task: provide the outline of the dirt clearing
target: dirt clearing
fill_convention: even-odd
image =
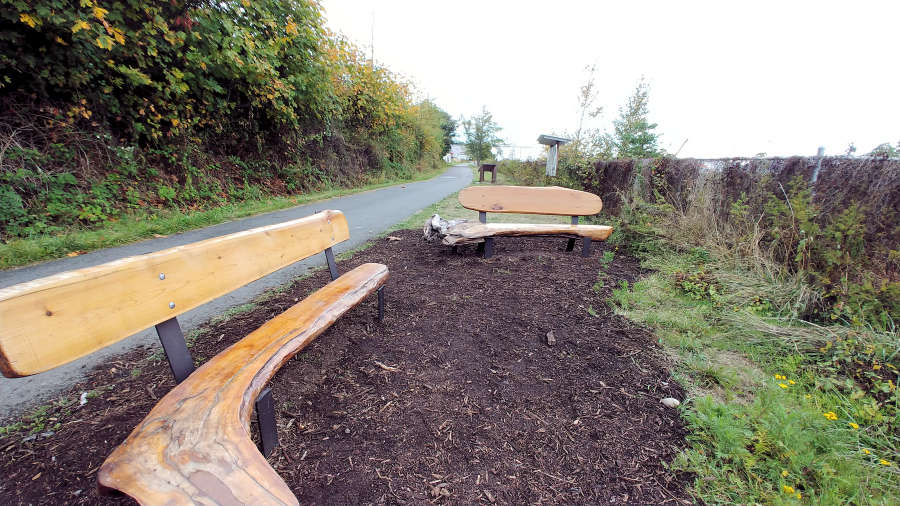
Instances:
[[[303,503],[326,504],[390,503],[690,503],[686,487],[691,477],[670,472],[666,466],[686,443],[678,411],[659,404],[662,397],[685,398],[682,390],[674,381],[651,333],[612,313],[605,304],[609,287],[640,275],[636,261],[618,254],[606,270],[605,287],[594,289],[604,249],[598,244],[590,259],[564,252],[565,239],[504,239],[496,241],[494,258],[479,259],[473,247],[461,247],[457,254],[442,246],[422,242],[418,231],[399,231],[400,240],[386,240],[340,264],[342,272],[364,262],[381,262],[390,268],[385,322],[377,323],[374,297],[350,312],[288,364],[272,379],[281,445],[269,460]],[[35,433],[18,430],[0,439],[0,471],[5,477],[0,487],[0,503],[115,503],[129,500],[96,496],[96,470],[111,451],[173,385],[166,362],[146,360],[143,349],[107,364],[68,394],[69,404],[52,406],[38,416]],[[326,270],[293,285],[246,312],[205,327],[191,348],[195,359],[206,360],[328,281]],[[92,392],[81,407],[82,391]]]

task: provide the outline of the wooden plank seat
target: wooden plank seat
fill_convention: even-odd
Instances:
[[[470,186],[460,191],[458,198],[464,208],[479,211],[479,220],[484,226],[467,226],[461,236],[463,242],[468,239],[481,240],[485,258],[492,256],[494,236],[537,236],[552,235],[570,237],[565,251],[573,251],[576,237],[582,238],[582,255],[586,257],[590,255],[591,240],[606,240],[612,232],[612,227],[599,225],[578,225],[579,217],[596,215],[602,210],[602,201],[599,196],[588,192],[559,187],[487,186]],[[507,224],[487,224],[487,212],[500,213],[533,214],[571,216],[571,225]]]
[[[349,239],[349,226],[341,211],[324,211],[310,216],[68,272],[0,289],[0,371],[9,378],[37,374],[85,356],[151,326],[155,326],[178,386],[165,396],[100,470],[99,478],[104,487],[121,489],[142,502],[225,502],[244,497],[251,502],[296,502],[264,460],[277,443],[270,390],[262,387],[281,365],[367,295],[377,290],[379,320],[383,317],[384,285],[389,272],[382,264],[365,264],[339,277],[331,246]],[[323,252],[333,282],[270,321],[196,371],[176,316],[295,262]],[[255,407],[264,454],[257,452],[249,437],[249,418]],[[247,488],[246,480],[258,480],[255,489]],[[243,471],[226,471],[228,461]],[[183,481],[171,477],[183,470]]]
[[[271,376],[290,358],[326,329],[340,316],[382,285],[388,277],[387,268],[380,264],[365,264],[348,272],[265,324],[206,363],[160,400],[145,419],[109,457],[99,470],[99,481],[104,486],[120,490],[144,504],[216,503],[221,504],[297,504],[294,495],[257,449],[250,438],[250,419],[253,408],[253,401]]]

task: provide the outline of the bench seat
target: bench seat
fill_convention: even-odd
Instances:
[[[388,269],[385,265],[368,263],[347,272],[237,342],[200,367],[159,401],[147,416],[108,458],[99,470],[98,476],[101,486],[122,491],[143,504],[297,504],[297,499],[252,442],[250,434],[250,421],[255,399],[266,383],[282,365],[366,296],[380,288],[388,279]]]
[[[604,241],[612,234],[612,227],[597,225],[578,225],[579,217],[597,215],[602,209],[602,200],[592,193],[554,186],[542,187],[507,186],[471,186],[459,191],[458,200],[463,207],[479,212],[479,224],[469,223],[459,223],[443,228],[436,223],[430,227],[441,229],[442,243],[450,245],[479,243],[479,250],[483,250],[485,259],[492,255],[494,238],[505,236],[560,236],[569,238],[565,251],[573,251],[576,237],[583,241],[582,256],[590,256],[591,240]],[[571,225],[518,223],[487,224],[487,212],[496,213],[508,213],[571,216]]]

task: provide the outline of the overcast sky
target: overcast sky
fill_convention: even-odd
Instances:
[[[679,156],[702,157],[814,154],[820,144],[828,154],[841,154],[852,141],[863,154],[882,142],[900,142],[900,1],[795,2],[791,0],[739,2],[537,1],[322,0],[328,26],[369,49],[373,11],[375,60],[413,81],[419,90],[455,117],[476,114],[484,104],[503,129],[501,136],[511,144],[535,145],[538,134],[573,131],[577,124],[579,88],[586,79],[585,66],[597,64],[599,100],[606,113],[593,126],[608,127],[642,75],[650,82],[650,120],[658,123],[664,148],[674,152],[688,139]]]

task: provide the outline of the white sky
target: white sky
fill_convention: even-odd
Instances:
[[[594,126],[607,128],[643,74],[650,83],[650,120],[658,122],[663,146],[673,152],[688,138],[679,156],[690,157],[815,154],[818,145],[826,146],[826,154],[840,154],[854,141],[861,155],[883,142],[898,143],[900,133],[900,1],[875,2],[723,1],[708,2],[672,1],[545,1],[321,0],[329,27],[368,49],[374,11],[375,60],[412,80],[422,92],[455,117],[476,114],[483,104],[492,112],[504,139],[515,145],[535,145],[538,134],[575,130],[579,89],[586,79],[585,66],[598,64],[599,99],[606,112]]]

